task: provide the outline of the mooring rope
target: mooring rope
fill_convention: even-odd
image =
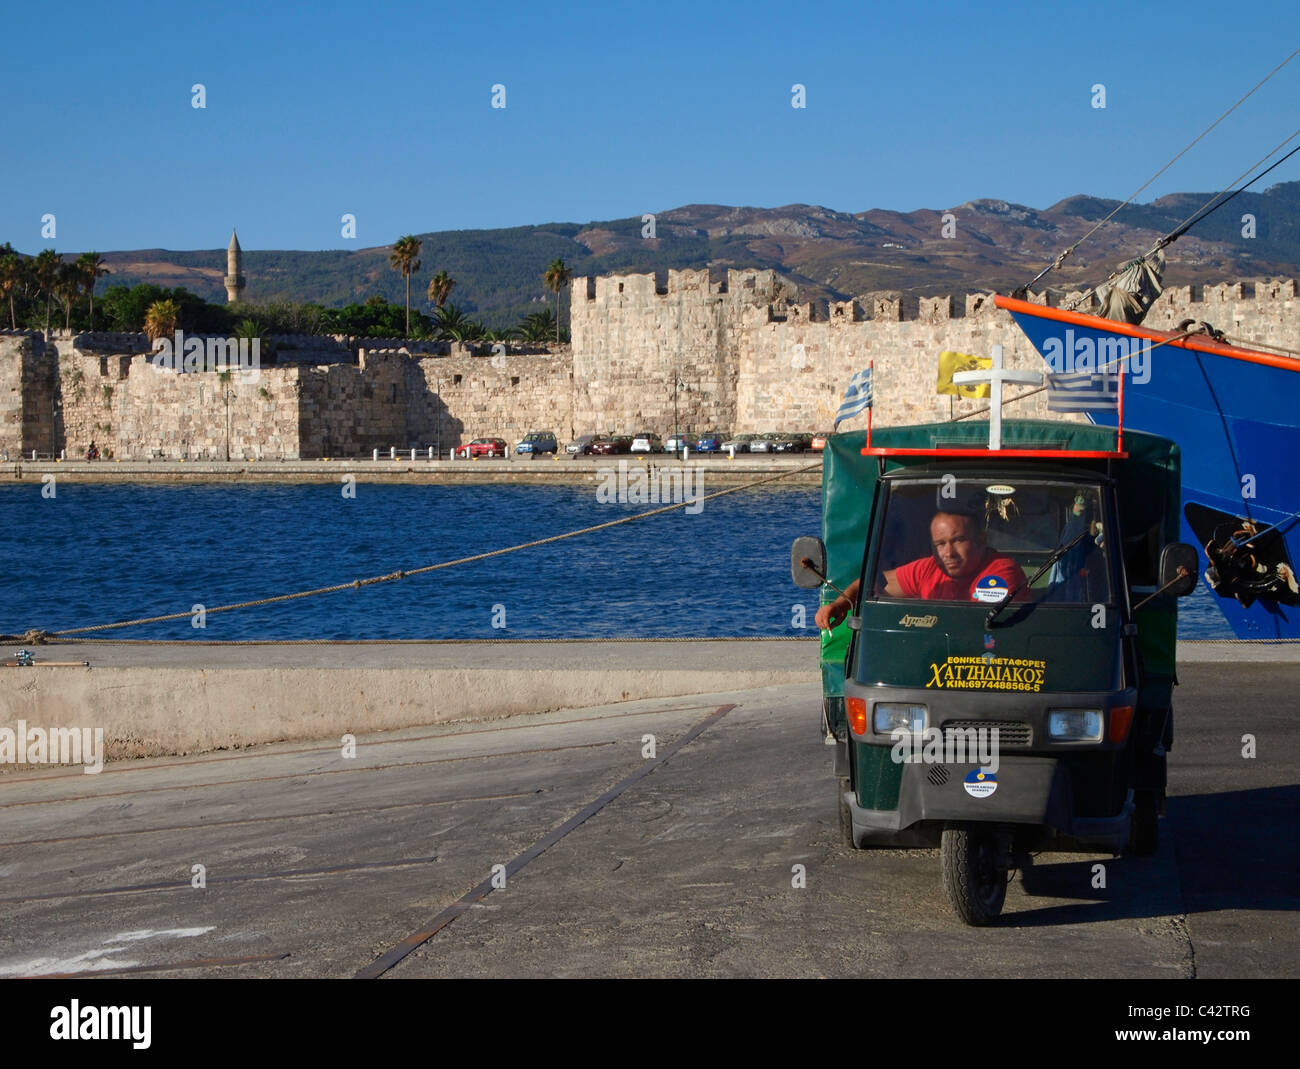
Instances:
[[[204,609],[205,616],[294,600],[390,582],[528,549],[611,528],[685,507],[699,505],[706,501],[797,475],[819,470],[822,465],[818,463],[701,496],[688,498],[681,502],[584,528],[458,559],[292,593],[272,596]],[[31,628],[22,635],[23,643],[38,644],[68,636],[191,618],[195,615],[192,611],[172,613],[50,632]],[[304,640],[308,642],[330,641],[326,640]]]

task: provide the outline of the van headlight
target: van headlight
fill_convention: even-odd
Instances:
[[[1101,741],[1104,720],[1102,711],[1098,709],[1086,710],[1049,710],[1048,721],[1048,732],[1050,738],[1063,741]]]
[[[927,717],[927,707],[922,704],[877,702],[873,708],[873,728],[876,733],[888,735],[900,730],[920,735],[925,729]]]

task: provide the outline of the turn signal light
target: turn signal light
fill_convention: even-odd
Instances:
[[[1128,735],[1133,719],[1133,707],[1115,707],[1110,710],[1110,741],[1117,743],[1122,743]]]
[[[848,697],[846,701],[846,709],[848,721],[852,732],[856,735],[865,735],[867,730],[867,704],[864,698]]]

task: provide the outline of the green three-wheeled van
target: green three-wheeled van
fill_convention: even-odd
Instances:
[[[1177,543],[1180,498],[1179,451],[1174,442],[1150,435],[1087,425],[1029,420],[1002,423],[1000,449],[988,449],[988,423],[962,422],[888,428],[834,435],[825,448],[823,475],[823,537],[796,540],[791,563],[796,584],[822,588],[821,602],[848,618],[822,634],[823,727],[834,748],[842,832],[855,849],[878,845],[940,847],[945,889],[955,910],[968,924],[989,924],[1002,910],[1008,879],[1030,853],[1047,850],[1147,854],[1155,851],[1173,731],[1177,597],[1194,589],[1198,568],[1195,548]]]

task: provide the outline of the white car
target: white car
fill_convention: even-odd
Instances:
[[[633,453],[641,452],[650,453],[665,453],[665,445],[657,434],[646,432],[635,435],[630,448]]]

